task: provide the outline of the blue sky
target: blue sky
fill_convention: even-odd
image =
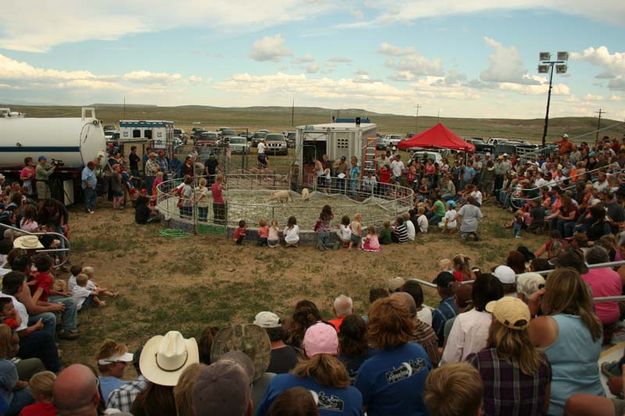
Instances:
[[[281,0],[220,2],[216,0],[142,0],[90,0],[87,8],[80,0],[34,0],[5,4],[0,19],[0,103],[84,104],[108,102],[167,105],[197,104],[219,106],[290,105],[352,108],[411,115],[419,104],[421,114],[454,117],[480,117],[543,118],[548,80],[536,71],[538,51],[570,51],[568,75],[554,75],[552,116],[591,116],[601,107],[611,119],[625,119],[625,2],[617,0],[588,1],[576,0],[470,0],[363,0]]]

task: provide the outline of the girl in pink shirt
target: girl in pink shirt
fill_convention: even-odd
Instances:
[[[618,296],[622,294],[622,282],[619,274],[610,268],[599,268],[588,270],[581,278],[590,286],[593,297]],[[620,313],[618,302],[599,302],[594,304],[596,314],[604,326],[614,323],[619,319]],[[593,246],[586,254],[586,260],[588,264],[596,264],[610,262],[607,250],[599,246]]]

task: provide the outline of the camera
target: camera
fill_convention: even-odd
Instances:
[[[64,166],[64,162],[61,160],[55,159],[51,159],[51,164],[55,166],[60,166],[58,167]]]

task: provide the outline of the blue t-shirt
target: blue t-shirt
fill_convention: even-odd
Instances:
[[[7,406],[10,404],[13,399],[13,390],[18,381],[18,375],[16,367],[14,363],[9,360],[4,359],[0,359],[0,398],[5,402]]]
[[[375,355],[364,362],[360,368],[355,384],[362,394],[368,416],[424,416],[428,415],[423,399],[425,381],[432,367],[431,362],[425,350],[418,344],[408,343],[392,349],[378,351]]]
[[[302,378],[289,374],[279,374],[273,378],[260,404],[257,408],[256,416],[264,416],[267,412],[273,401],[284,391],[293,387],[302,387],[307,389],[313,391],[318,398],[318,407],[320,416],[340,416],[338,415],[360,416],[363,414],[362,407],[363,403],[361,393],[355,388],[351,386],[342,389],[318,385],[312,378]]]
[[[127,383],[127,382],[121,379],[111,376],[99,376],[100,386],[100,390],[105,401],[107,400],[111,392],[116,389]]]
[[[463,171],[463,179],[465,182],[469,182],[472,181],[476,174],[476,172],[474,168],[470,166],[465,166],[465,167]]]

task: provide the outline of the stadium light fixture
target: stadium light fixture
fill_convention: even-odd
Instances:
[[[538,73],[543,74],[549,73],[549,83],[548,94],[544,127],[542,141],[542,145],[545,146],[548,129],[549,114],[554,68],[557,74],[566,74],[568,69],[567,63],[569,58],[569,53],[565,51],[557,51],[556,60],[551,60],[551,52],[539,52],[539,58]]]

